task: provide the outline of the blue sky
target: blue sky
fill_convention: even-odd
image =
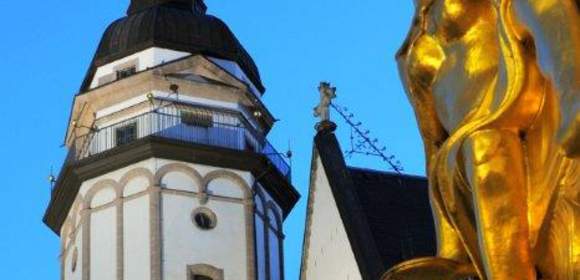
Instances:
[[[290,144],[294,152],[294,184],[304,196],[285,223],[286,239],[286,271],[288,280],[298,279],[307,189],[315,121],[311,111],[318,99],[317,86],[320,80],[329,80],[338,87],[338,104],[347,105],[373,134],[402,162],[407,172],[414,174],[424,174],[424,164],[422,147],[413,114],[400,83],[394,56],[407,32],[413,12],[413,0],[399,1],[371,0],[358,1],[336,0],[259,0],[229,1],[207,0],[209,12],[221,18],[227,23],[254,58],[260,69],[264,83],[268,89],[263,100],[280,121],[270,135],[270,140],[282,151]],[[124,15],[129,0],[72,0],[0,1],[0,83],[2,87],[0,113],[0,167],[4,174],[0,184],[0,275],[5,279],[33,280],[42,279],[59,279],[58,238],[42,224],[41,220],[49,198],[49,185],[46,178],[52,165],[57,173],[67,151],[61,146],[73,95],[78,89],[103,31],[110,22]],[[353,156],[349,164],[385,170],[387,166],[374,158]],[[348,128],[338,120],[340,140],[345,148],[348,144]]]

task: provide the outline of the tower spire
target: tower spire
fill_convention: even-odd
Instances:
[[[155,6],[162,5],[171,5],[179,7],[187,8],[191,8],[195,12],[201,14],[205,14],[207,10],[207,6],[205,5],[204,0],[131,0],[131,3],[127,11],[128,15],[134,14],[145,9]]]

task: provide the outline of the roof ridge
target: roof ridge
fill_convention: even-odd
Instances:
[[[351,166],[347,166],[348,169],[359,171],[363,171],[375,173],[380,174],[396,176],[401,176],[409,178],[426,179],[428,178],[425,176],[414,174],[403,173],[399,174],[395,172],[391,171],[383,170],[379,170],[363,167]]]

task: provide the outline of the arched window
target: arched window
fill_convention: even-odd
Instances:
[[[267,194],[265,194],[258,188],[255,193],[255,227],[257,271],[257,275],[256,279],[261,280],[283,280],[283,267],[282,246],[283,242],[282,225],[282,220],[279,208],[275,203],[271,201]]]
[[[267,229],[264,217],[265,213],[265,199],[262,193],[258,190],[255,195],[254,202],[255,200],[255,240],[256,262],[256,280],[267,280],[266,275],[267,272],[266,269],[268,263],[266,257],[267,256],[266,237]]]
[[[188,280],[224,280],[224,272],[223,270],[210,265],[204,264],[197,264],[188,266],[187,270],[188,274]]]
[[[270,280],[283,280],[283,257],[282,246],[283,242],[282,237],[282,224],[280,215],[279,215],[277,207],[272,203],[267,208],[267,220],[269,224],[267,237],[268,239],[269,260],[269,264]]]

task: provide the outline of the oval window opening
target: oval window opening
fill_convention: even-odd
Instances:
[[[208,209],[200,209],[196,211],[195,211],[193,215],[193,220],[197,227],[203,230],[210,230],[216,227],[216,218],[215,214]]]

